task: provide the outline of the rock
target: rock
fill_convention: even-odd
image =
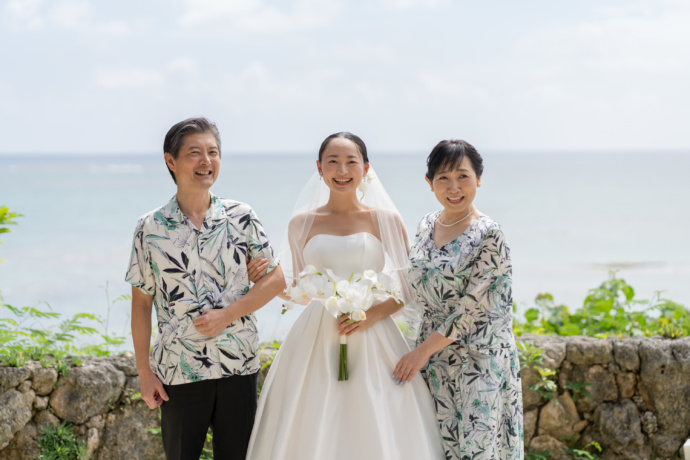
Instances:
[[[589,393],[589,397],[579,394],[577,400],[577,407],[580,412],[590,412],[596,409],[597,405],[603,402],[612,402],[618,400],[618,392],[615,377],[600,365],[594,365],[590,367],[580,366],[576,366],[570,374],[571,382],[582,382],[590,385],[582,388]]]
[[[47,409],[48,405],[49,398],[47,397],[37,396],[34,401],[34,408],[39,411]]]
[[[661,433],[658,433],[650,436],[654,448],[654,452],[657,459],[666,458],[671,459],[675,458],[676,453],[681,449],[683,442],[679,440]]]
[[[538,415],[538,411],[537,409],[523,412],[523,418],[524,440],[525,444],[529,445],[531,439],[533,438],[536,431],[536,426]]]
[[[552,336],[547,336],[532,334],[524,334],[519,339],[520,342],[530,343],[545,351],[542,355],[543,363],[543,367],[555,370],[559,369],[566,356],[566,344],[562,337]]]
[[[656,437],[680,441],[685,439],[690,429],[690,337],[678,339],[652,339],[641,341],[639,346],[640,366],[640,374],[638,386],[639,391],[644,397],[648,410],[652,411],[657,417],[658,432]],[[659,445],[668,446],[673,443],[664,441]],[[664,452],[668,452],[671,447],[660,447]]]
[[[46,425],[52,425],[56,426],[60,424],[60,420],[54,415],[50,412],[45,410],[44,411],[38,412],[34,418],[34,421],[39,429]]]
[[[58,375],[56,370],[52,368],[43,368],[41,367],[32,369],[32,374],[33,388],[37,395],[48,395],[53,389],[53,385],[56,383]]]
[[[594,415],[594,422],[599,435],[600,442],[603,448],[617,455],[617,458],[647,460],[651,457],[651,449],[645,445],[641,429],[639,414],[635,405],[632,401],[626,399],[616,403],[604,403],[597,408]]]
[[[72,368],[68,378],[61,378],[59,386],[52,394],[50,404],[57,416],[72,423],[81,424],[95,415],[102,414],[108,410],[110,405],[115,403],[120,397],[125,380],[125,374],[108,363],[98,365],[91,363],[78,367]]]
[[[26,405],[31,408],[33,407],[35,399],[35,393],[30,389],[23,393],[22,392],[22,396],[25,401]]]
[[[101,448],[98,454],[98,460],[131,459],[164,460],[165,456],[161,439],[147,430],[161,426],[158,416],[159,410],[150,410],[143,400],[130,405],[125,405],[123,411],[112,412],[107,416],[105,429],[101,438]]]
[[[104,428],[105,424],[105,416],[101,415],[100,415],[93,417],[84,424],[89,428],[96,428],[100,430]]]
[[[24,394],[31,390],[32,384],[30,380],[26,380],[20,384],[17,388],[17,390]]]
[[[140,378],[137,376],[133,377],[128,377],[123,391],[122,399],[127,402],[131,402],[131,397],[135,395],[136,393],[140,393]]]
[[[539,436],[546,435],[559,439],[570,439],[577,440],[579,437],[579,432],[586,426],[579,423],[581,421],[574,403],[568,391],[566,391],[556,399],[549,401],[541,410],[538,423]],[[578,432],[575,429],[576,424],[580,428]]]
[[[530,390],[530,386],[539,381],[540,379],[538,371],[532,368],[525,368],[520,371],[521,376],[521,380],[523,403],[523,410],[526,411],[534,409],[538,407],[542,400],[542,397],[536,392]]]
[[[93,456],[93,455],[98,448],[100,444],[100,437],[97,428],[89,428],[86,434],[86,441],[85,441],[87,453],[89,457]]]
[[[618,339],[613,341],[613,353],[615,361],[624,371],[635,372],[639,369],[640,361],[638,354],[638,350],[640,339],[629,338],[627,339]]]
[[[641,421],[642,429],[647,435],[651,435],[657,431],[657,420],[653,413],[647,410],[642,417]]]
[[[635,394],[632,398],[632,400],[636,405],[639,411],[643,412],[647,411],[647,406],[646,401],[645,401],[643,396],[639,394]]]
[[[570,455],[565,452],[566,446],[557,439],[547,435],[541,435],[532,439],[532,441],[529,446],[529,451],[533,453],[543,453],[547,451],[549,452],[548,458],[552,460],[569,460],[571,459]]]
[[[7,446],[17,432],[24,427],[31,418],[32,414],[32,405],[27,403],[27,398],[21,393],[15,390],[11,389],[0,395],[0,450]]]
[[[18,432],[8,447],[0,451],[0,460],[25,460],[38,458],[39,454],[38,440],[39,434],[38,428],[33,422],[29,422]]]
[[[15,388],[30,377],[31,373],[28,368],[22,367],[18,368],[12,367],[0,367],[0,392],[10,389]]]
[[[570,379],[570,375],[572,370],[573,370],[573,366],[570,362],[566,360],[562,364],[559,370],[558,375],[558,384],[560,388],[564,388],[567,383]]]
[[[129,353],[124,354],[119,356],[112,356],[104,359],[105,360],[124,373],[128,377],[133,377],[138,375],[136,367],[136,362],[133,354]]]
[[[566,348],[566,356],[567,360],[576,365],[580,365],[607,364],[612,361],[613,357],[612,350],[612,341],[608,339],[600,339],[589,337],[579,336],[569,337]]]
[[[626,373],[628,372],[616,375],[616,383],[618,387],[619,395],[619,399],[630,399],[634,396],[635,390],[636,378],[634,373]]]

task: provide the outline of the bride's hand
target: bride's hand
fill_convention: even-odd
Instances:
[[[343,336],[348,336],[358,331],[364,330],[372,326],[376,321],[371,318],[369,314],[367,314],[367,319],[359,321],[350,320],[348,316],[344,315],[339,318],[337,327],[339,335]]]
[[[267,258],[257,258],[250,261],[247,257],[246,262],[248,275],[248,279],[253,283],[257,282],[264,276],[269,265]]]

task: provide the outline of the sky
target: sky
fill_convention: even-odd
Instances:
[[[326,135],[346,129],[362,136],[371,151],[403,152],[427,151],[442,138],[463,138],[481,149],[541,151],[568,150],[690,149],[687,125],[690,115],[690,3],[685,0],[579,0],[575,2],[497,0],[486,2],[458,0],[166,0],[99,2],[88,0],[2,0],[0,12],[0,153],[121,153],[159,152],[168,127],[186,117],[203,115],[218,123],[225,149],[241,153],[282,152],[314,152]]]

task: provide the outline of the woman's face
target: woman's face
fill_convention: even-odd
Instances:
[[[329,142],[322,155],[321,161],[317,161],[317,167],[325,183],[331,191],[342,193],[354,193],[369,169],[369,165],[364,163],[362,156],[355,143],[347,139],[341,138],[335,138]]]
[[[468,157],[466,155],[461,162],[456,164],[452,170],[447,169],[443,170],[439,169],[435,174],[433,180],[426,179],[435,195],[437,199],[442,205],[447,214],[458,215],[465,215],[470,211],[477,189],[481,184],[481,176],[477,176]]]

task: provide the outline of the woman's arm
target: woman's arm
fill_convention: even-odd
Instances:
[[[400,360],[394,369],[392,377],[395,379],[396,383],[402,385],[409,382],[414,376],[418,372],[426,365],[432,355],[454,342],[454,341],[445,337],[438,332],[434,332],[421,344],[410,352],[404,355]]]
[[[468,284],[463,296],[458,301],[454,312],[450,314],[444,323],[420,345],[410,352],[403,356],[393,372],[393,377],[398,384],[403,384],[410,380],[418,371],[424,367],[432,355],[454,342],[468,343],[472,341],[473,332],[486,316],[487,312],[495,309],[489,294],[493,291],[503,289],[508,286],[512,269],[510,261],[509,251],[505,245],[502,232],[496,228],[487,232],[472,266]]]

